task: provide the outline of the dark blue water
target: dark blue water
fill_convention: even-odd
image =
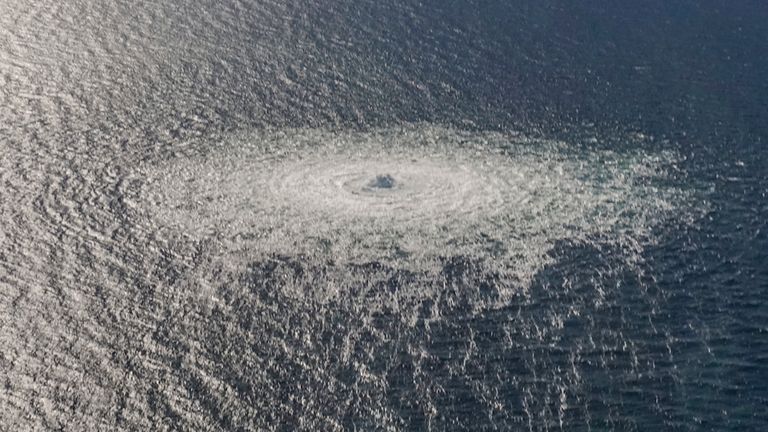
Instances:
[[[113,2],[22,0],[0,4],[0,428],[4,430],[763,430],[768,428],[768,122],[768,5],[758,1],[451,1],[207,1]],[[191,239],[138,219],[128,198],[145,189],[134,174],[142,163],[162,168],[187,155],[213,153],[228,136],[255,130],[314,129],[343,133],[413,125],[434,124],[469,132],[521,133],[591,150],[675,152],[670,182],[692,188],[703,212],[693,220],[668,218],[653,227],[654,240],[637,252],[640,260],[629,267],[611,243],[560,239],[525,291],[501,302],[500,295],[511,282],[481,259],[445,253],[436,275],[399,269],[384,262],[351,263],[294,255],[252,259],[249,251],[227,251],[218,237]],[[313,292],[340,274],[357,283],[349,294],[324,302]],[[397,190],[399,179],[377,171],[372,188]],[[418,301],[392,300],[415,286],[434,293]],[[239,254],[248,265],[229,264],[226,257]]]

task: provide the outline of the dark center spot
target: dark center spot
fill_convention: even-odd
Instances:
[[[368,187],[372,189],[392,189],[396,183],[394,178],[388,174],[383,175],[377,175],[376,178],[369,183]]]

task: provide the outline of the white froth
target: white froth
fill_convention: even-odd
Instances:
[[[570,149],[566,144],[495,133],[472,133],[432,126],[413,127],[362,133],[301,130],[254,133],[236,138],[204,153],[184,156],[146,170],[146,184],[139,199],[146,211],[159,224],[197,238],[216,236],[251,254],[290,254],[344,262],[383,261],[392,265],[427,269],[436,258],[461,255],[491,261],[525,280],[549,260],[548,253],[558,240],[591,241],[595,238],[636,250],[649,240],[653,226],[676,212],[689,197],[688,191],[664,183],[664,166],[674,161],[672,153],[650,154],[639,151],[627,153]]]

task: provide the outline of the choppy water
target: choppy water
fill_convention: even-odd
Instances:
[[[510,2],[229,1],[109,2],[25,0],[0,3],[0,430],[761,430],[768,426],[768,163],[763,145],[768,135],[765,5],[749,1],[725,7],[714,1],[575,5],[554,1],[533,5]]]

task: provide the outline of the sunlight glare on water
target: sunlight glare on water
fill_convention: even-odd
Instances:
[[[330,259],[345,262],[383,261],[400,268],[426,271],[435,267],[437,258],[460,256],[483,260],[525,282],[550,261],[549,253],[557,241],[602,242],[623,246],[628,259],[637,259],[644,243],[652,241],[652,227],[668,218],[689,216],[693,192],[665,182],[665,168],[676,161],[673,153],[650,154],[638,151],[571,150],[563,143],[495,133],[464,132],[439,126],[421,125],[363,133],[330,132],[310,129],[244,134],[219,144],[215,155],[202,157],[191,154],[158,167],[146,166],[137,175],[147,183],[134,196],[133,203],[162,226],[201,238],[214,235],[240,249],[245,241],[253,254],[302,256],[319,261]]]

